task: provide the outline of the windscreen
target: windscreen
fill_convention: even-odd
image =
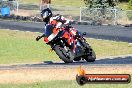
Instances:
[[[44,33],[46,37],[50,36],[53,32],[53,27],[54,29],[53,25],[46,25],[44,32]]]

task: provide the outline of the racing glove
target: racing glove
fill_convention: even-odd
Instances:
[[[42,35],[37,37],[36,40],[37,41],[38,41],[43,37],[45,37],[45,34]]]
[[[36,41],[40,41],[38,40],[41,39],[41,36],[37,36],[39,37],[36,37]]]

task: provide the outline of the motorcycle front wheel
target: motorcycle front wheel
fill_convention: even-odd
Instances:
[[[54,48],[54,50],[59,57],[61,59],[66,63],[72,63],[74,58],[74,56],[71,51],[68,51],[68,52],[64,49],[65,48],[59,45],[56,45]]]

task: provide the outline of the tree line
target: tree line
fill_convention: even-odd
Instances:
[[[83,0],[86,5],[87,6],[92,7],[94,5],[100,4],[98,5],[104,5],[108,4],[108,6],[112,7],[117,6],[115,5],[119,2],[124,2],[129,3],[129,8],[132,9],[132,0]]]

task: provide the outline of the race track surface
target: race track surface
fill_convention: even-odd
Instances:
[[[105,39],[110,40],[120,41],[132,43],[132,27],[115,26],[100,26],[84,25],[74,25],[72,26],[76,28],[81,32],[87,32],[87,36],[86,37],[101,39]],[[0,28],[8,29],[17,30],[24,31],[39,32],[43,32],[44,27],[44,23],[27,22],[9,21],[5,21],[1,20],[0,23]]]
[[[45,69],[49,68],[53,69],[51,68],[55,69],[53,68],[64,68],[62,69],[67,68],[77,68],[82,65],[84,65],[82,66],[87,68],[92,67],[101,67],[99,68],[108,67],[132,67],[132,55],[127,55],[129,56],[121,56],[113,57],[103,58],[99,59],[94,62],[87,62],[83,61],[70,63],[67,64],[61,61],[62,62],[59,62],[45,61],[41,63],[29,64],[20,64],[16,65],[2,66],[1,64],[0,69],[1,70],[9,70],[13,69],[26,68],[30,68],[34,69],[39,68]]]

